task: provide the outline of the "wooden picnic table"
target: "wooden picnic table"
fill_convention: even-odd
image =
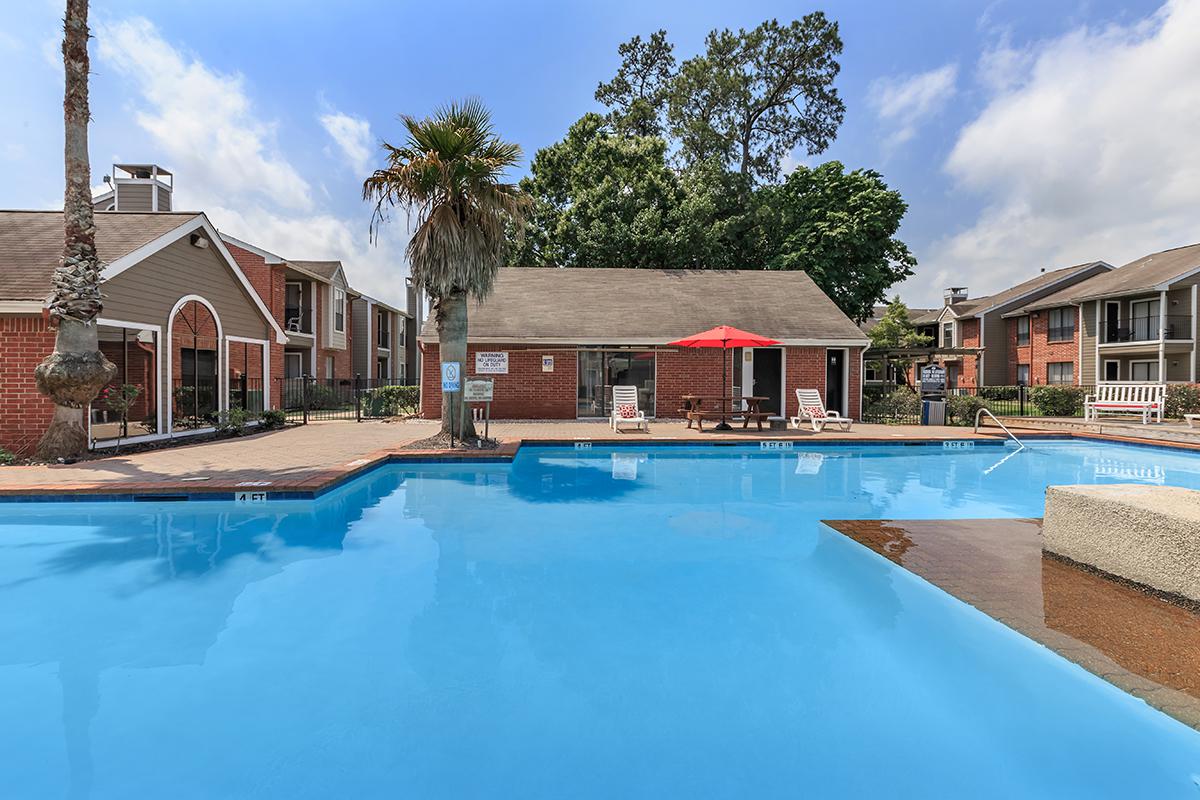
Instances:
[[[760,411],[761,404],[771,398],[763,396],[747,396],[701,395],[689,394],[681,397],[684,407],[678,410],[687,417],[689,429],[695,421],[697,430],[703,432],[703,419],[720,419],[724,424],[728,417],[735,413],[743,416],[743,428],[747,427],[752,418],[761,432],[763,419],[769,417],[769,412]],[[732,411],[732,404],[745,402],[746,406],[745,410]],[[709,403],[715,408],[705,408]]]

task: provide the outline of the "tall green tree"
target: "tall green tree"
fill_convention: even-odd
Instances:
[[[599,85],[595,93],[595,99],[611,109],[607,119],[618,133],[636,136],[658,136],[662,133],[667,99],[676,71],[676,62],[673,52],[673,46],[667,39],[666,31],[660,29],[644,41],[637,35],[617,48],[622,60],[614,79]]]
[[[858,169],[847,172],[840,162],[832,161],[813,168],[799,166],[781,185],[762,187],[755,196],[766,232],[769,269],[805,270],[848,316],[860,322],[868,317],[890,287],[912,275],[917,261],[896,233],[908,207],[898,192],[890,189],[875,170]]]
[[[818,11],[784,25],[772,18],[753,29],[711,31],[706,39],[705,51],[676,67],[674,52],[663,29],[643,41],[639,36],[619,46],[622,61],[613,80],[599,85],[595,98],[610,108],[609,118],[618,134],[651,135],[667,133],[670,147],[684,169],[715,159],[754,181],[778,179],[782,158],[801,146],[810,156],[824,151],[835,136],[846,111],[834,85],[843,46],[837,24]]]
[[[407,248],[412,280],[430,295],[438,334],[441,359],[466,365],[468,329],[468,296],[481,301],[491,292],[496,274],[505,259],[509,230],[522,230],[529,200],[515,185],[503,182],[506,172],[518,164],[522,156],[519,145],[503,141],[494,130],[489,111],[475,99],[440,107],[430,118],[401,117],[408,138],[401,147],[383,143],[387,164],[363,181],[363,198],[374,202],[372,229],[387,219],[387,211],[395,206],[405,210],[415,228]],[[461,392],[442,397],[442,431],[451,432],[451,414],[466,439],[476,435]]]
[[[871,342],[871,349],[881,351],[926,347],[932,345],[932,337],[918,332],[912,322],[909,310],[898,295],[893,297],[881,319],[867,332]],[[913,359],[898,357],[890,359],[889,363],[897,367],[896,372],[908,386],[908,372]],[[881,366],[881,362],[876,361],[877,365]]]
[[[87,451],[88,439],[84,416],[87,407],[116,375],[116,367],[99,351],[97,321],[103,305],[100,287],[102,265],[96,251],[88,141],[89,105],[88,0],[67,0],[62,51],[64,62],[64,159],[66,183],[64,197],[64,243],[60,262],[52,276],[53,293],[48,309],[57,326],[54,351],[35,368],[36,386],[56,404],[51,422],[37,446],[36,457],[48,461],[79,456]]]

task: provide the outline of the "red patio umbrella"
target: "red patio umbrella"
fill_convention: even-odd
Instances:
[[[719,348],[723,350],[742,347],[763,347],[781,344],[779,341],[748,332],[726,325],[720,325],[709,330],[678,340],[667,343],[671,346],[702,348]],[[727,394],[727,359],[722,357],[722,395]],[[715,429],[726,430],[730,429],[723,414],[721,423]],[[722,401],[722,413],[725,407]]]

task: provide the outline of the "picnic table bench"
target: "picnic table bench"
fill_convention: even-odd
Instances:
[[[769,418],[772,414],[760,410],[761,403],[770,398],[760,396],[744,396],[732,397],[721,395],[684,395],[681,399],[684,406],[677,411],[688,419],[687,427],[691,428],[694,422],[698,431],[703,432],[703,423],[704,419],[725,421],[731,416],[738,415],[743,417],[743,429],[747,428],[752,418],[755,422],[758,430],[762,430],[763,419]],[[746,410],[732,410],[733,404],[745,402]],[[712,404],[715,408],[705,408],[705,404]]]

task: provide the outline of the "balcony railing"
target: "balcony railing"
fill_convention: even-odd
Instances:
[[[1049,327],[1047,333],[1047,338],[1048,342],[1066,342],[1070,341],[1074,338],[1075,326],[1060,326],[1058,327]]]
[[[1102,327],[1104,343],[1144,342],[1157,341],[1161,338],[1167,340],[1191,339],[1192,319],[1186,315],[1166,315],[1165,326],[1160,330],[1160,317],[1156,315],[1116,319],[1106,318]]]
[[[284,312],[284,329],[289,333],[298,333],[313,334],[312,309],[302,306],[286,306]]]

